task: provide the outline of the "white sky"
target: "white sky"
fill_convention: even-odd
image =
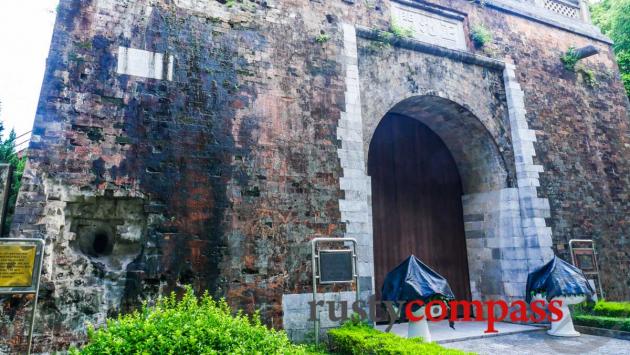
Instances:
[[[45,63],[49,48],[58,0],[0,0],[0,100],[2,104],[0,116],[5,128],[5,136],[13,127],[18,136],[31,130],[34,118],[45,67]]]

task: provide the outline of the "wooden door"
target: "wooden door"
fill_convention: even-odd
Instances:
[[[388,115],[379,124],[372,139],[369,152],[368,169],[372,184],[372,197],[376,296],[378,300],[385,275],[411,254],[415,255],[422,261],[447,279],[457,299],[471,299],[462,206],[462,184],[454,159],[441,139],[425,125],[414,119],[405,116]]]

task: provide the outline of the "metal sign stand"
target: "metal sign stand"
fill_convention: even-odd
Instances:
[[[32,268],[30,284],[25,286],[4,286],[0,285],[0,295],[27,294],[34,294],[35,296],[31,313],[31,320],[29,328],[28,343],[28,354],[31,354],[33,332],[37,305],[39,293],[39,287],[43,262],[44,246],[44,242],[42,239],[20,238],[0,238],[0,248],[8,246],[35,247],[35,254]]]
[[[571,239],[569,242],[569,247],[572,260],[572,264],[582,270],[585,275],[596,276],[600,295],[603,300],[604,296],[598,264],[597,259],[597,254],[595,250],[595,245],[593,240],[587,239]],[[577,255],[587,255],[592,257],[593,269],[584,269],[582,267],[577,259]],[[589,247],[575,247],[574,244],[585,244]]]
[[[357,241],[352,238],[315,238],[311,241],[312,251],[312,264],[313,276],[312,281],[313,297],[313,301],[316,306],[317,302],[317,282],[320,281],[320,284],[349,283],[356,283],[356,300],[358,301],[360,292],[358,275],[357,260]],[[322,252],[333,253],[351,253],[352,263],[352,269],[350,278],[335,280],[328,280],[322,279],[322,269],[320,253]],[[332,250],[321,250],[317,249],[317,244],[320,242],[352,242],[352,249]],[[319,344],[319,340],[320,322],[318,312],[315,312],[314,326],[315,332],[315,340],[316,344]]]

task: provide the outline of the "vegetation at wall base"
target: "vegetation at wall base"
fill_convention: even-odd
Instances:
[[[261,323],[257,314],[250,318],[237,312],[235,316],[224,300],[216,301],[206,294],[198,299],[189,286],[185,293],[179,301],[174,293],[167,297],[160,298],[153,307],[145,305],[138,311],[108,320],[106,326],[96,330],[91,324],[88,328],[88,343],[81,349],[71,349],[69,354],[265,354],[326,354],[323,348],[312,345],[298,345],[291,343],[284,331],[278,331],[268,328]],[[455,355],[468,354],[459,350],[447,349],[435,343],[426,343],[421,338],[405,339],[391,333],[384,333],[356,320],[328,332],[330,352],[342,354],[426,354]]]
[[[574,307],[573,317],[575,324],[592,327],[618,330],[630,332],[630,302],[611,302],[603,300],[593,304],[584,304]]]
[[[601,301],[597,302],[593,308],[593,312],[595,315],[612,317],[623,318],[630,318],[630,302],[617,302]]]
[[[333,353],[350,354],[427,354],[453,355],[468,354],[459,350],[445,348],[435,343],[428,343],[419,338],[403,338],[391,333],[385,333],[377,330],[364,323],[349,322],[338,328],[328,331],[330,345],[330,349]]]
[[[621,318],[630,318],[630,302],[614,302],[601,300],[594,304],[588,304],[588,303],[579,305],[574,308],[576,314],[599,316]]]
[[[578,325],[586,326],[591,327],[618,330],[623,331],[630,332],[630,319],[626,318],[608,317],[603,316],[585,315],[574,315],[574,323]]]
[[[81,349],[71,349],[70,354],[314,354],[321,353],[316,348],[292,344],[284,331],[278,331],[268,328],[261,323],[257,314],[250,319],[239,313],[234,315],[224,300],[216,301],[206,294],[198,300],[191,288],[187,287],[186,292],[181,300],[177,300],[175,294],[159,299],[154,307],[143,306],[141,310],[107,321],[107,326],[97,330],[90,326],[88,332],[89,343]]]
[[[593,23],[597,25],[601,28],[603,33],[610,37],[614,42],[613,47],[621,74],[621,78],[627,93],[630,97],[630,0],[604,0],[590,6]]]

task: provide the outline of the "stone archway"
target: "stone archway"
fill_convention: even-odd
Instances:
[[[393,106],[370,134],[368,156],[368,173],[371,177],[375,285],[377,294],[386,273],[411,253],[415,254],[448,278],[458,298],[467,299],[480,297],[480,287],[489,274],[486,237],[493,237],[493,226],[502,220],[513,219],[515,226],[520,217],[517,207],[510,216],[500,209],[504,206],[489,200],[511,189],[512,181],[503,157],[494,139],[476,116],[464,107],[448,99],[433,95],[409,97]],[[486,284],[500,284],[496,278]],[[484,284],[484,296],[489,288]],[[383,158],[384,151],[390,157]],[[499,295],[503,290],[495,290]],[[394,193],[398,196],[387,196]]]
[[[386,51],[372,51],[374,32],[344,24],[344,61],[346,72],[345,108],[338,123],[337,135],[340,145],[338,152],[342,173],[339,183],[342,196],[339,201],[340,217],[346,228],[344,235],[356,239],[359,247],[358,271],[361,290],[375,290],[381,286],[374,283],[374,250],[371,179],[367,173],[370,142],[379,123],[387,114],[397,114],[410,117],[423,123],[440,137],[455,161],[462,183],[462,207],[472,299],[523,298],[527,275],[530,270],[551,257],[551,230],[546,225],[545,218],[549,217],[549,204],[546,198],[537,197],[538,175],[544,169],[534,161],[536,132],[528,128],[524,105],[524,93],[519,84],[512,64],[455,51],[418,46],[411,42],[396,42]]]
[[[371,178],[375,280],[376,285],[382,285],[387,272],[395,268],[399,263],[410,255],[414,255],[449,280],[451,288],[458,299],[471,299],[462,205],[462,183],[456,163],[447,147],[437,134],[416,119],[396,114],[388,114],[381,121],[371,141],[368,162],[368,173]],[[380,287],[375,293],[380,298]]]
[[[430,94],[413,96],[396,103],[383,117],[394,114],[413,118],[423,123],[443,140],[455,160],[461,175],[464,195],[497,190],[513,186],[514,178],[510,172],[497,144],[487,129],[477,116],[468,109],[460,104],[445,97],[428,93]],[[377,127],[372,127],[367,136],[372,138]],[[370,146],[371,138],[366,141],[366,147]]]

